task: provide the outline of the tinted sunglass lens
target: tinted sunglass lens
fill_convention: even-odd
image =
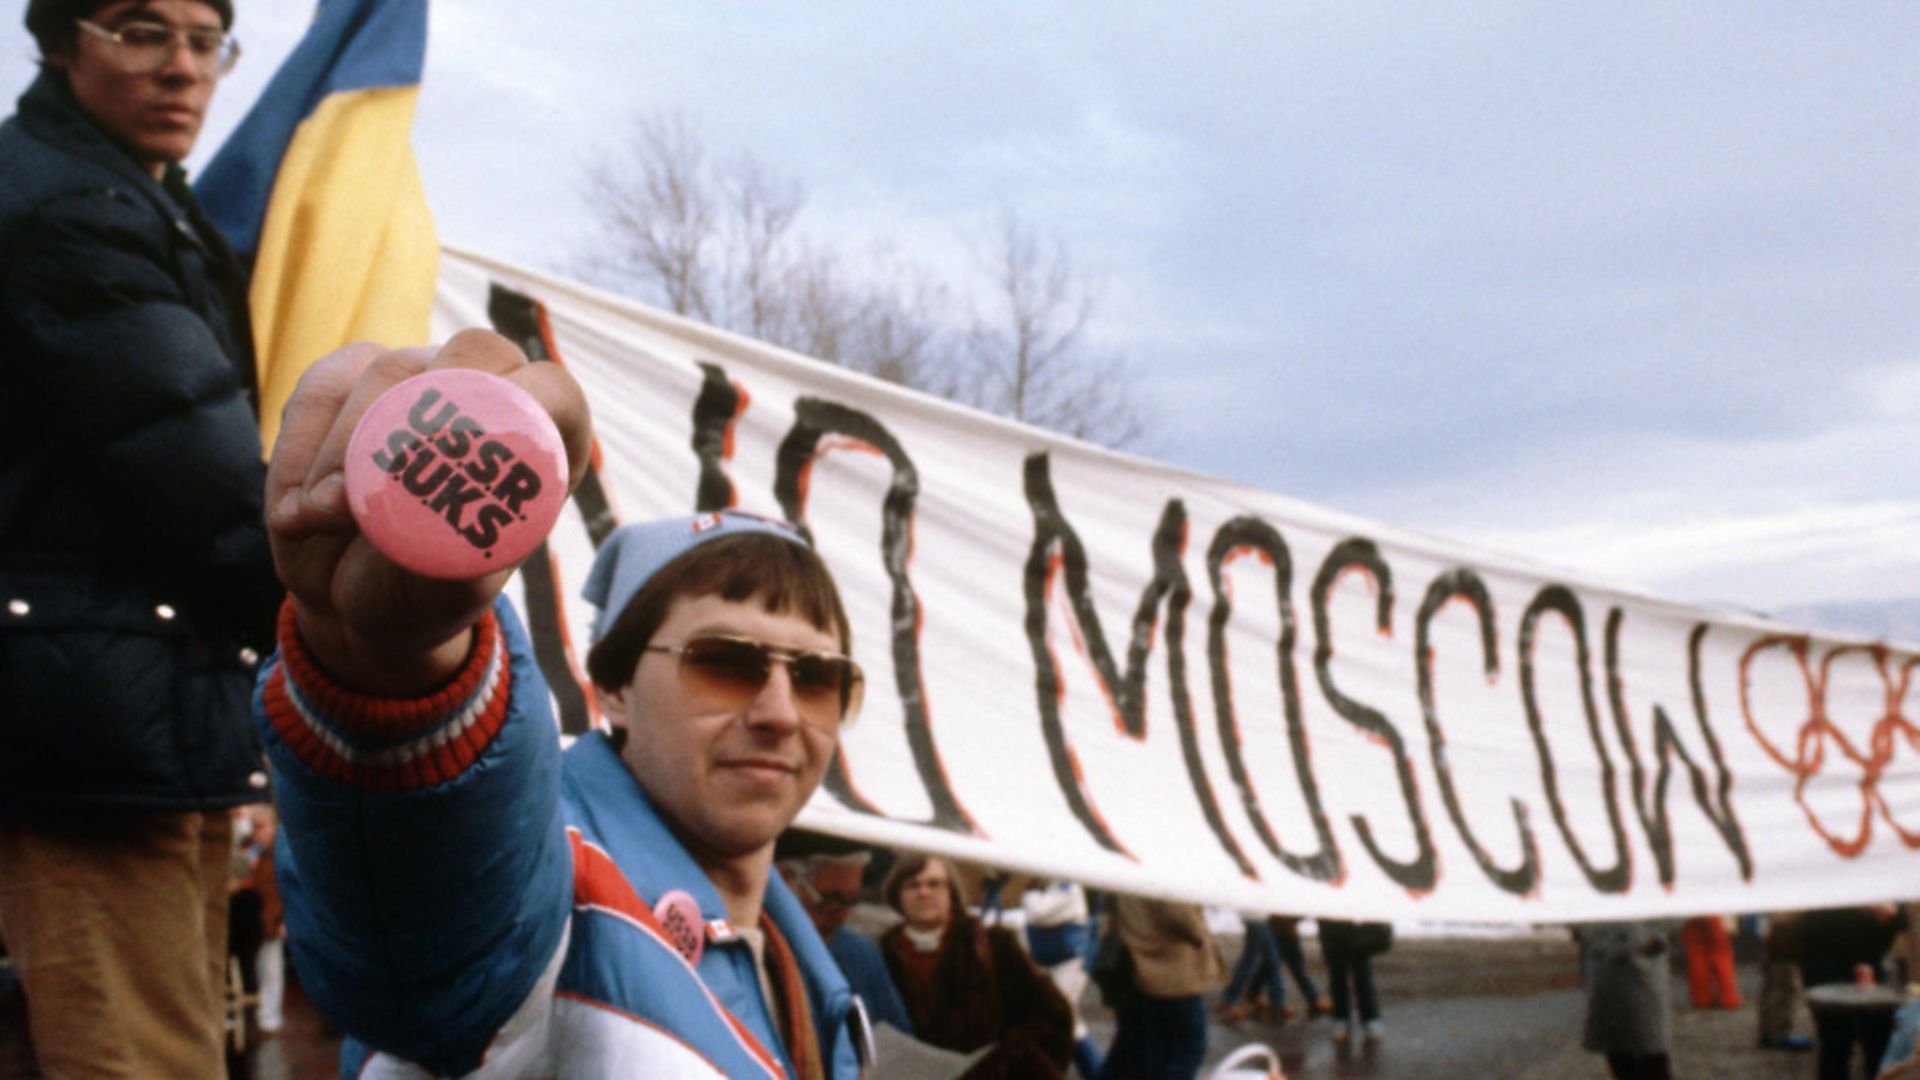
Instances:
[[[796,693],[838,697],[844,684],[846,672],[845,662],[839,658],[823,656],[818,654],[802,654],[792,659],[788,669]]]
[[[755,643],[722,638],[696,639],[689,643],[684,655],[686,661],[706,676],[726,682],[740,689],[756,690],[766,682],[770,659],[765,649]]]

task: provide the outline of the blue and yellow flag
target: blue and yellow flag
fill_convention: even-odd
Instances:
[[[439,249],[412,151],[411,134],[426,45],[427,0],[321,0],[314,23],[196,183],[196,195],[252,270],[250,302],[259,370],[261,434],[271,448],[283,405],[305,367],[324,353],[357,339],[407,345],[426,341]]]

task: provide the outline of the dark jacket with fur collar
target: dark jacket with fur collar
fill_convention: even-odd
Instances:
[[[252,395],[253,361],[242,271],[233,253],[196,207],[177,167],[158,182],[87,118],[58,71],[44,70],[0,129],[0,809],[103,808],[206,809],[257,799],[266,780],[248,713],[254,663],[269,647],[279,588],[272,576],[261,513],[264,470]]]
[[[891,975],[900,991],[919,1038],[936,1046],[964,1052],[995,1044],[995,1052],[966,1074],[969,1078],[1062,1076],[1072,1054],[1072,1009],[1049,977],[1034,965],[1015,936],[1003,927],[984,927],[970,915],[959,912],[944,932],[929,982],[918,982],[909,958],[915,948],[901,924],[888,931],[879,941]]]

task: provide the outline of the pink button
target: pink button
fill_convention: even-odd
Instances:
[[[704,925],[698,903],[685,891],[676,889],[663,894],[653,907],[654,914],[669,941],[691,965],[697,965],[704,950]]]
[[[463,581],[515,566],[544,540],[565,504],[567,467],[564,445],[552,420],[531,395],[503,378],[475,370],[448,368],[415,375],[383,394],[363,416],[350,439],[346,462],[346,484],[350,508],[363,534],[394,562],[424,576]]]

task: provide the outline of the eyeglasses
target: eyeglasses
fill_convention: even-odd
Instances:
[[[75,19],[76,24],[82,31],[116,46],[127,62],[129,71],[136,74],[151,74],[164,68],[175,56],[180,45],[184,41],[195,64],[204,75],[219,76],[231,71],[241,53],[238,41],[221,30],[206,27],[176,28],[160,23],[138,21],[125,24],[116,30],[110,30],[85,19]]]
[[[727,708],[744,708],[765,688],[774,660],[785,664],[793,700],[802,719],[818,728],[831,729],[857,716],[863,695],[863,674],[852,658],[830,652],[780,650],[751,639],[725,635],[703,635],[680,646],[646,645],[644,651],[679,656],[681,676],[697,691]]]
[[[861,894],[857,892],[841,892],[824,890],[802,876],[793,881],[804,899],[823,909],[850,909],[859,903]]]

